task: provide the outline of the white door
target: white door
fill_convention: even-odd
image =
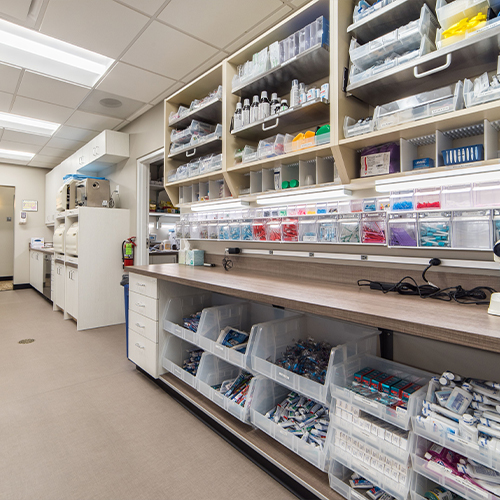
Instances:
[[[32,250],[30,250],[30,285],[35,288],[35,265],[36,267],[35,256],[36,252]]]
[[[55,286],[55,303],[59,308],[64,309],[65,303],[65,273],[64,264],[56,262],[55,267],[55,278],[54,282]]]
[[[35,252],[35,268],[34,283],[35,289],[42,293],[43,293],[43,269],[44,263],[43,259],[44,255],[40,252]]]
[[[78,269],[73,267],[67,266],[66,269],[66,304],[65,311],[74,318],[77,319],[78,315]]]

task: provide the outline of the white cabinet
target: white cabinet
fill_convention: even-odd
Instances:
[[[120,161],[129,157],[129,135],[124,133],[109,130],[105,130],[91,141],[75,153],[78,165],[77,169],[79,173],[96,173]]]
[[[65,312],[74,318],[78,320],[78,296],[79,298],[78,289],[78,268],[66,264],[65,283]]]
[[[30,250],[30,282],[31,286],[41,293],[43,293],[44,270],[44,266],[43,253],[35,250]]]
[[[54,278],[55,294],[55,304],[59,309],[64,309],[65,305],[65,266],[63,261],[56,259],[55,264],[55,274]]]

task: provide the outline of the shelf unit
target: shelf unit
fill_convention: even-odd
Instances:
[[[472,79],[486,71],[496,71],[499,50],[500,24],[494,24],[459,42],[454,43],[400,66],[350,86],[346,89],[345,75],[350,64],[349,47],[353,35],[363,44],[418,18],[424,0],[397,0],[353,24],[353,12],[358,0],[312,0],[308,4],[178,92],[165,101],[166,151],[170,148],[169,114],[181,104],[188,106],[193,99],[200,99],[222,84],[222,99],[192,112],[170,125],[187,126],[192,118],[222,124],[222,139],[204,146],[223,153],[222,170],[166,184],[167,192],[175,205],[179,205],[179,190],[186,186],[223,179],[232,198],[248,196],[249,178],[252,173],[318,157],[334,157],[339,179],[349,190],[356,191],[374,189],[376,181],[389,177],[381,176],[360,179],[360,149],[395,141],[402,145],[404,160],[401,173],[392,175],[405,178],[411,168],[410,160],[428,156],[433,157],[438,168],[433,170],[437,174],[442,165],[441,150],[451,143],[457,146],[470,145],[470,139],[448,141],[449,132],[483,123],[483,138],[478,141],[487,147],[484,162],[464,165],[470,167],[500,163],[498,159],[498,121],[500,117],[500,100],[346,139],[343,132],[344,118],[348,116],[357,120],[373,115],[375,106],[426,91],[437,89],[467,78]],[[238,74],[238,67],[271,43],[283,40],[319,17],[324,16],[330,21],[329,46],[316,46],[266,72],[232,88],[233,77]],[[266,90],[288,100],[292,78],[316,86],[328,82],[330,86],[329,102],[315,102],[268,118],[236,131],[232,129],[232,119],[237,102]],[[330,142],[320,146],[247,163],[235,163],[234,152],[246,145],[256,147],[259,141],[279,133],[295,134],[327,123],[331,124]],[[167,173],[189,161],[184,152],[167,159]],[[194,158],[204,153],[198,147],[194,155],[192,147],[188,152]],[[436,0],[425,1],[434,13]]]

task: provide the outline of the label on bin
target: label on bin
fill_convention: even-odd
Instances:
[[[290,378],[286,373],[278,371],[278,375],[281,377],[287,379],[285,380],[290,380]]]
[[[396,409],[396,413],[399,415],[406,415],[407,413],[407,409],[402,407],[397,407]]]
[[[362,500],[366,500],[366,498],[351,488],[351,499]]]
[[[484,498],[488,498],[489,496],[488,492],[478,487],[469,481],[461,477],[457,476],[453,476],[453,480],[459,484],[463,486]]]
[[[219,351],[224,351],[224,347],[220,345],[216,344],[215,343],[215,348],[221,350]]]
[[[355,400],[367,405],[368,405],[374,408],[378,408],[377,403],[363,396],[359,395],[355,395],[354,398]]]
[[[470,448],[475,450],[479,450],[479,445],[473,442],[468,441],[460,437],[454,435],[448,434],[447,436],[450,440],[451,441],[455,442],[467,448]]]
[[[176,373],[178,376],[182,376],[182,370],[179,368],[178,367],[174,368],[175,375]]]

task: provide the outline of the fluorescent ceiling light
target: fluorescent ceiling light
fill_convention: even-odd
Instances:
[[[268,205],[288,203],[314,201],[325,201],[348,197],[352,195],[352,192],[344,188],[331,189],[325,190],[325,188],[307,190],[307,193],[302,193],[299,191],[294,191],[290,193],[286,193],[269,195],[258,196],[256,202],[259,205]]]
[[[51,137],[60,126],[60,124],[32,118],[6,113],[0,112],[0,128],[4,128],[9,130],[31,134]]]
[[[432,188],[438,186],[447,186],[462,185],[466,183],[475,183],[495,181],[499,180],[500,168],[500,164],[491,165],[467,168],[462,168],[431,173],[409,176],[405,178],[396,178],[376,181],[375,186],[376,191],[380,193],[387,193],[393,191],[400,191],[412,189],[427,188]]]
[[[89,87],[94,86],[115,60],[107,57],[68,43],[0,19],[0,62],[28,69],[32,71]]]
[[[0,158],[4,159],[21,161],[25,161],[27,162],[31,160],[35,155],[36,154],[31,153],[9,150],[0,149]]]
[[[222,210],[227,209],[248,208],[249,203],[238,200],[229,200],[225,201],[221,200],[220,201],[208,202],[204,202],[200,204],[190,206],[190,209],[195,212],[199,211]]]

